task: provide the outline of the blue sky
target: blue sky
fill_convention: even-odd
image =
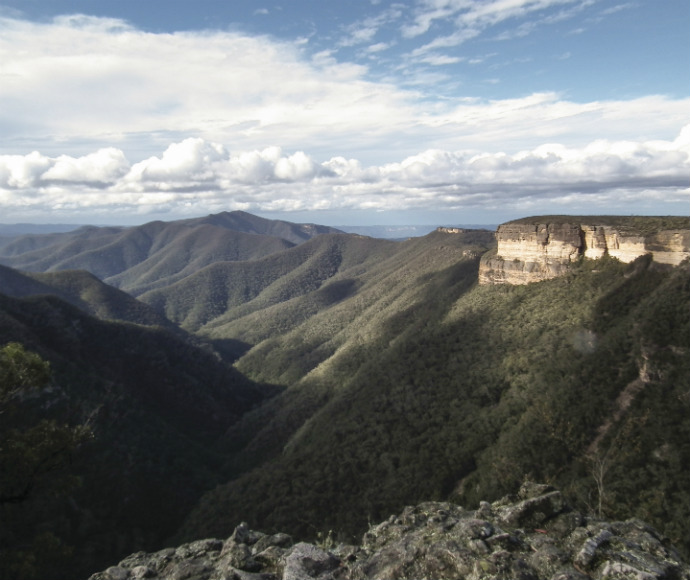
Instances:
[[[0,0],[0,222],[142,223],[154,219],[176,219],[238,208],[270,217],[332,224],[381,223],[494,223],[537,214],[687,214],[690,197],[690,3],[685,0],[361,0],[348,2],[215,0]]]

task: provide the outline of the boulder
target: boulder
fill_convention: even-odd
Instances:
[[[90,580],[137,580],[141,578],[164,580],[362,580],[377,579],[560,580],[690,580],[690,567],[667,540],[642,521],[610,522],[591,517],[571,509],[560,492],[549,486],[526,482],[515,496],[509,496],[493,503],[482,502],[477,509],[466,509],[447,502],[428,502],[406,508],[365,532],[360,546],[340,545],[330,551],[309,543],[294,543],[286,534],[265,535],[240,524],[226,541],[207,539],[149,554],[138,552],[118,564],[92,576]]]

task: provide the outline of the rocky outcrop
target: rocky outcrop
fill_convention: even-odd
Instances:
[[[690,231],[686,230],[669,230],[656,233],[645,240],[645,246],[647,251],[652,253],[654,261],[667,264],[678,265],[686,258],[690,255]]]
[[[285,534],[268,535],[250,530],[242,523],[226,541],[207,539],[150,554],[142,553],[133,554],[115,566],[92,576],[90,580],[186,579],[203,580],[336,580],[395,579],[542,580],[662,580],[690,580],[690,568],[664,538],[641,521],[609,522],[590,518],[569,508],[560,492],[548,486],[526,483],[515,497],[508,497],[492,504],[483,502],[477,510],[467,510],[450,503],[430,502],[407,508],[366,532],[360,546],[341,545],[333,547],[294,542]]]
[[[582,258],[597,259],[607,255],[626,263],[646,254],[651,254],[654,261],[665,264],[677,265],[690,256],[690,229],[662,230],[643,234],[639,230],[623,225],[589,224],[580,222],[587,218],[573,218],[573,222],[543,222],[519,220],[499,226],[496,233],[497,250],[484,256],[480,264],[479,279],[480,284],[524,284],[548,279],[564,274],[573,262]]]

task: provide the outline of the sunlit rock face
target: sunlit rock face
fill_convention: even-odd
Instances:
[[[641,236],[627,236],[613,228],[603,226],[605,236],[605,253],[623,262],[628,263],[633,261],[638,257],[647,253],[645,246],[645,239]],[[585,257],[588,257],[585,251]]]
[[[690,230],[666,230],[658,233],[652,236],[647,240],[646,247],[648,251],[652,253],[654,261],[667,264],[678,265],[685,259],[690,257]]]
[[[605,228],[602,226],[582,226],[584,247],[584,256],[591,259],[597,259],[603,257],[607,251],[607,242]]]
[[[578,258],[581,252],[582,240],[579,226],[570,224],[508,224],[500,225],[496,233],[498,245],[496,255],[483,257],[479,274],[480,283],[497,284],[526,284],[530,282],[553,278],[565,272],[569,263]]]
[[[582,258],[595,259],[610,256],[628,264],[643,254],[651,254],[654,261],[665,264],[678,265],[684,259],[690,256],[690,230],[666,230],[645,236],[638,233],[627,232],[625,228],[606,225],[589,225],[576,218],[572,223],[509,223],[501,225],[496,232],[497,244],[496,252],[484,256],[480,264],[479,279],[480,284],[525,284],[549,279],[566,273],[571,263]]]

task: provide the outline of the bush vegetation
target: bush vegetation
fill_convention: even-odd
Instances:
[[[231,437],[242,431],[242,445],[232,464],[236,478],[208,493],[182,530],[182,537],[223,534],[239,518],[257,526],[308,536],[315,529],[334,529],[342,536],[361,534],[369,520],[384,519],[407,504],[446,497],[470,506],[515,491],[524,479],[550,482],[564,489],[578,506],[612,517],[640,516],[655,524],[688,552],[690,489],[684,467],[690,459],[688,406],[689,298],[687,267],[661,271],[645,257],[628,266],[612,259],[584,261],[564,277],[522,287],[475,286],[477,262],[466,261],[428,277],[404,308],[396,304],[396,314],[378,320],[365,308],[345,332],[349,335],[332,348],[312,325],[324,325],[324,312],[282,336],[267,339],[238,362],[250,376],[286,380],[287,390],[260,410],[245,417]],[[597,460],[606,462],[603,477],[596,481]]]
[[[53,420],[75,425],[89,420],[95,437],[70,466],[80,486],[60,486],[68,501],[55,501],[53,492],[12,518],[12,533],[30,547],[35,529],[41,532],[31,553],[59,556],[71,545],[80,553],[67,577],[86,576],[87,571],[106,567],[136,549],[154,550],[176,541],[229,535],[240,520],[266,532],[280,530],[312,541],[327,529],[340,541],[362,533],[370,522],[386,518],[406,505],[430,499],[451,499],[469,507],[516,490],[525,478],[558,485],[578,507],[613,518],[641,517],[658,527],[690,556],[689,406],[690,296],[688,264],[663,268],[645,256],[628,265],[613,259],[581,260],[565,276],[526,286],[477,286],[479,256],[495,245],[492,231],[440,232],[400,243],[332,233],[308,240],[310,230],[270,224],[247,215],[222,214],[190,224],[149,224],[134,232],[111,228],[100,237],[90,229],[71,236],[71,248],[28,239],[2,248],[40,269],[66,265],[71,250],[83,257],[120,256],[105,268],[132,267],[115,274],[119,284],[146,290],[139,303],[82,272],[31,274],[0,269],[0,296],[0,345],[16,340],[51,362],[51,387],[21,402],[22,421]],[[686,218],[622,218],[619,225],[646,235],[665,228],[689,227]],[[214,237],[227,221],[257,238],[257,254],[246,249],[244,236],[235,255]],[[162,312],[197,336],[160,329]],[[258,229],[289,234],[290,243],[249,233]],[[46,561],[41,573],[45,579],[61,577]],[[598,218],[563,218],[593,224]]]

